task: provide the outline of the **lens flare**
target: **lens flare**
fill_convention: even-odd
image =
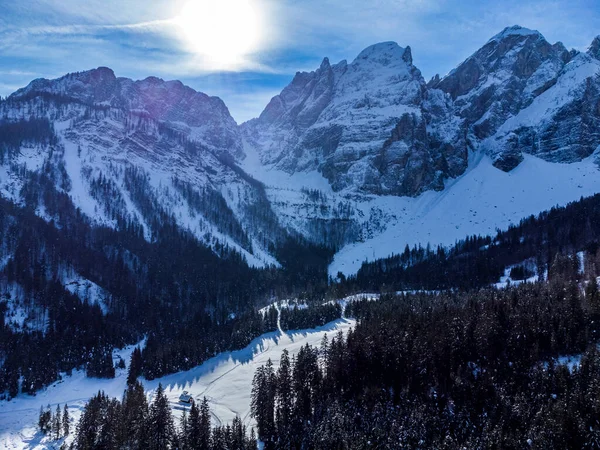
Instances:
[[[257,4],[248,0],[192,0],[185,5],[176,21],[188,46],[190,51],[203,55],[218,65],[233,66],[243,61],[244,57],[258,50],[261,41],[260,20]]]

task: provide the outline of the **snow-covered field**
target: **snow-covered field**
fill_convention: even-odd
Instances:
[[[253,421],[250,415],[250,402],[251,384],[256,368],[266,363],[269,357],[278,368],[281,352],[286,348],[293,356],[306,344],[318,346],[326,333],[330,338],[339,331],[345,332],[356,324],[353,320],[341,319],[316,329],[295,331],[284,333],[279,331],[266,334],[256,339],[244,349],[221,354],[188,371],[176,373],[153,381],[142,380],[150,398],[160,382],[165,388],[166,394],[172,403],[175,418],[180,416],[182,408],[177,402],[180,395],[185,389],[196,399],[208,398],[213,415],[213,424],[229,423],[238,414],[246,424],[252,425]],[[121,398],[126,387],[127,369],[117,370],[115,379],[107,380],[86,378],[84,372],[78,371],[41,391],[36,396],[20,395],[10,402],[0,401],[0,449],[43,449],[58,448],[61,441],[52,442],[43,437],[36,428],[40,408],[49,404],[54,412],[57,404],[68,404],[74,427],[87,400],[101,390],[113,397]],[[114,353],[115,358],[121,357],[128,363],[135,345]]]

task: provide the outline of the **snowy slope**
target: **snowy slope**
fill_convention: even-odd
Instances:
[[[451,245],[457,240],[472,234],[495,234],[497,228],[503,229],[527,216],[600,192],[600,174],[592,156],[578,163],[569,164],[551,163],[527,154],[523,162],[511,172],[506,173],[494,167],[490,158],[485,155],[464,175],[448,184],[443,192],[427,192],[416,198],[402,197],[375,197],[363,207],[375,206],[394,214],[395,218],[383,233],[365,241],[348,245],[336,254],[329,268],[330,275],[335,277],[339,271],[347,275],[356,273],[363,261],[385,257],[395,253],[401,253],[406,245],[412,246],[416,244]]]
[[[246,212],[260,197],[260,189],[236,169],[232,157],[223,156],[229,151],[238,152],[239,146],[215,148],[219,140],[213,135],[221,133],[224,146],[228,141],[226,132],[207,125],[207,130],[200,127],[199,118],[193,115],[187,118],[187,122],[196,126],[183,126],[181,122],[162,122],[149,117],[147,109],[158,108],[157,117],[175,117],[173,109],[158,107],[154,102],[169,100],[170,83],[153,81],[151,87],[161,92],[152,97],[144,89],[128,101],[146,105],[144,112],[124,110],[122,106],[109,108],[81,104],[70,98],[62,98],[54,104],[36,96],[38,81],[13,95],[10,101],[0,105],[0,120],[26,120],[30,117],[49,117],[57,139],[53,145],[23,146],[17,154],[0,165],[0,195],[23,204],[21,189],[26,181],[21,166],[34,173],[51,173],[57,191],[67,193],[77,208],[95,224],[116,228],[130,222],[141,227],[147,240],[156,239],[157,225],[173,218],[178,226],[191,232],[202,242],[216,251],[222,247],[236,250],[254,267],[278,266],[277,260],[266,251],[264,240],[255,239],[260,230],[242,226],[242,222],[250,220]],[[69,80],[68,76],[61,79],[42,83],[40,96],[47,91],[64,93],[81,85],[86,93],[95,86]],[[177,105],[178,114],[193,113],[201,102],[183,99],[185,106]],[[36,208],[38,215],[48,221],[56,218],[48,216],[44,203],[40,203]],[[229,120],[222,119],[227,132],[237,133],[237,126]],[[198,94],[203,101],[213,101]],[[229,114],[226,109],[218,114]]]
[[[32,396],[21,394],[10,402],[0,401],[0,448],[7,449],[42,449],[59,448],[62,441],[57,441],[58,445],[46,439],[37,431],[37,421],[41,407],[51,406],[53,413],[59,403],[63,409],[65,402],[68,406],[71,418],[71,429],[74,430],[86,402],[101,389],[111,396],[121,398],[126,387],[127,369],[117,369],[115,379],[91,379],[86,377],[84,371],[74,371],[70,377],[63,373],[63,379]],[[128,363],[135,346],[131,346],[121,350],[115,351],[113,355],[116,361],[120,356]],[[139,345],[144,345],[143,340]]]
[[[266,334],[256,339],[248,346],[242,350],[221,354],[193,369],[150,381],[142,380],[150,400],[159,383],[164,386],[166,395],[172,403],[175,419],[182,413],[182,407],[178,403],[179,396],[186,389],[198,401],[207,396],[213,415],[213,424],[230,423],[237,414],[251,427],[254,423],[250,415],[250,402],[251,384],[256,368],[265,364],[270,357],[277,369],[282,350],[287,349],[292,357],[305,345],[319,346],[326,333],[331,338],[339,331],[346,332],[356,323],[352,320],[341,319],[316,329],[293,331],[286,334],[275,332]],[[0,448],[11,449],[46,449],[55,447],[35,430],[40,408],[49,404],[54,411],[57,404],[68,404],[74,427],[81,414],[86,401],[101,389],[111,397],[121,398],[126,387],[127,369],[120,369],[113,380],[89,379],[82,372],[78,371],[38,393],[35,397],[21,395],[9,402],[0,402]],[[114,353],[128,362],[135,345]]]
[[[35,80],[0,104],[0,119],[49,118],[59,138],[53,149],[27,144],[9,161],[0,166],[0,196],[22,203],[23,167],[38,174],[48,170],[57,182],[56,191],[68,193],[74,203],[92,222],[117,228],[126,222],[142,228],[147,240],[157,239],[157,223],[173,220],[219,254],[223,247],[238,251],[252,267],[278,266],[273,249],[289,236],[301,235],[311,242],[341,248],[329,272],[354,273],[363,261],[401,251],[406,244],[450,244],[469,233],[488,233],[541,210],[597,192],[596,184],[580,175],[595,173],[590,157],[600,145],[600,38],[595,39],[587,52],[568,51],[560,42],[551,45],[539,32],[516,26],[504,29],[449,74],[426,83],[412,59],[412,49],[389,41],[369,46],[350,63],[331,64],[326,57],[315,72],[298,72],[289,85],[267,105],[261,116],[237,127],[222,101],[193,90],[176,81],[165,81],[152,77],[139,81],[117,78],[110,69],[100,68],[51,80]],[[53,219],[42,203],[35,210],[46,221]],[[542,164],[528,154],[559,165]],[[509,173],[499,174],[491,164]]]

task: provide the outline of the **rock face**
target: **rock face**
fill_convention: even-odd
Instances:
[[[455,114],[462,120],[462,134],[467,135],[472,147],[483,150],[493,158],[495,166],[506,171],[513,170],[523,159],[523,153],[529,153],[553,162],[573,162],[589,156],[598,146],[598,123],[594,112],[597,99],[599,69],[596,52],[599,44],[597,38],[586,54],[569,51],[559,42],[553,45],[547,42],[539,32],[516,26],[505,29],[443,79],[430,82],[429,88],[438,89],[451,95]]]
[[[482,139],[493,134],[508,117],[517,113],[531,103],[533,99],[555,84],[558,75],[571,58],[570,54],[560,42],[552,46],[538,32],[517,27],[511,27],[496,35],[484,46],[438,83],[429,87],[440,89],[452,96],[457,115],[463,119],[477,139]]]
[[[350,65],[344,61],[332,66],[326,58],[317,71],[309,73],[298,73],[290,85],[271,101],[259,118],[242,125],[242,130],[248,142],[256,147],[264,164],[273,165],[288,172],[318,170],[327,178],[335,191],[353,190],[381,194],[414,195],[428,189],[439,189],[443,187],[443,158],[431,153],[432,144],[426,131],[427,118],[425,109],[426,87],[420,71],[413,65],[410,47],[403,48],[392,42],[386,42],[366,48]]]
[[[260,155],[262,163],[291,173],[318,170],[327,178],[335,191],[414,196],[431,189],[444,189],[444,180],[462,174],[467,168],[470,151],[483,151],[489,154],[498,168],[509,172],[523,160],[523,153],[534,154],[549,161],[570,162],[589,156],[599,145],[598,97],[599,81],[600,38],[596,38],[586,54],[567,50],[562,43],[549,44],[539,32],[516,26],[503,30],[445,77],[435,76],[427,85],[413,63],[410,47],[403,48],[389,41],[366,48],[350,65],[344,61],[332,66],[326,58],[317,71],[309,73],[298,73],[290,85],[271,101],[259,118],[242,125],[242,134]]]
[[[521,163],[525,152],[551,161],[572,162],[587,157],[598,148],[600,131],[598,107],[600,62],[600,37],[595,38],[586,53],[568,51],[562,43],[551,44],[537,31],[514,26],[503,30],[446,76],[436,76],[427,84],[413,62],[411,49],[389,41],[365,48],[350,64],[344,61],[332,65],[326,57],[315,72],[299,72],[285,89],[271,100],[260,116],[238,127],[221,100],[195,91],[178,81],[164,81],[153,76],[139,82],[117,77],[108,67],[68,75],[56,80],[36,80],[11,96],[12,101],[39,95],[57,95],[85,104],[123,109],[162,123],[213,151],[226,153],[239,162],[244,159],[243,140],[259,155],[262,164],[293,174],[317,170],[324,176],[335,192],[415,196],[425,191],[444,189],[444,180],[462,175],[468,166],[469,152],[482,151],[491,156],[496,167],[508,172]]]
[[[149,77],[143,80],[135,81],[125,78],[117,78],[110,68],[101,67],[90,71],[70,74],[56,80],[37,79],[10,97],[14,100],[45,94],[59,95],[85,104],[117,108],[142,114],[156,121],[169,122],[194,139],[215,150],[226,151],[238,156],[241,151],[241,140],[237,125],[222,100],[217,97],[211,97],[184,85],[179,81],[167,81],[154,77]]]
[[[549,161],[568,163],[578,161],[591,155],[597,148],[600,143],[600,111],[599,107],[600,75],[600,62],[596,54],[597,39],[587,53],[565,52],[558,43],[549,48],[540,36],[541,49],[561,51],[547,53],[537,48],[530,58],[539,58],[539,55],[550,55],[549,59],[544,60],[530,77],[526,79],[525,90],[509,89],[504,94],[508,100],[515,97],[520,100],[511,100],[506,109],[492,106],[484,113],[487,120],[481,120],[473,125],[471,130],[479,140],[480,148],[494,158],[496,166],[504,170],[512,170],[521,160],[524,153],[532,154]],[[482,133],[480,125],[486,125],[486,121],[492,125],[485,126]],[[510,112],[506,115],[501,112],[506,110]]]

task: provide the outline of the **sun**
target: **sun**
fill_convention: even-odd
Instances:
[[[233,66],[243,61],[245,57],[258,49],[261,40],[260,25],[260,19],[257,9],[257,4],[249,0],[191,0],[183,7],[180,15],[176,21],[188,46],[191,51],[202,55],[218,65],[227,66]]]

